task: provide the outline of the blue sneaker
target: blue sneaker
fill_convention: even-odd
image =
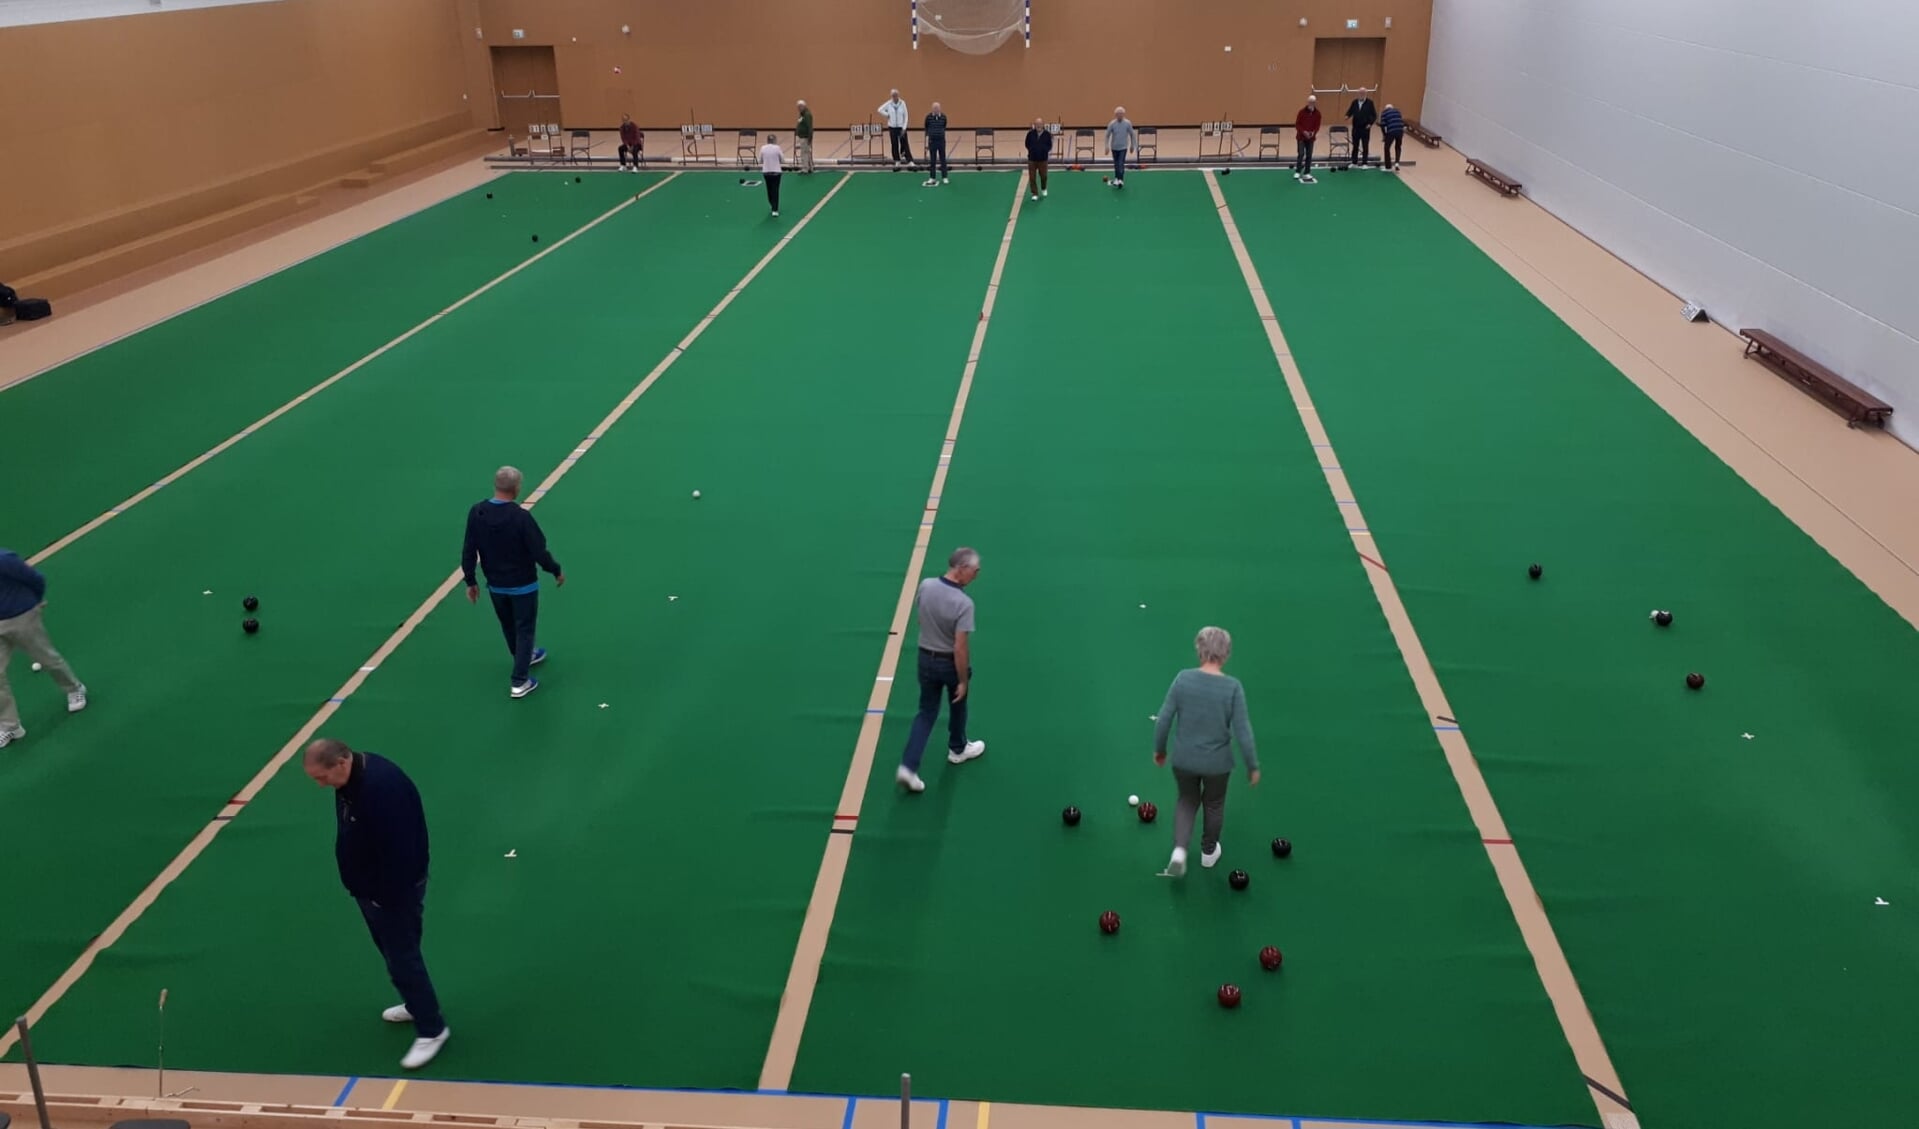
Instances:
[[[537,679],[529,678],[526,682],[514,685],[510,688],[510,696],[515,699],[524,698],[538,688],[539,684]]]
[[[530,665],[537,665],[543,662],[547,656],[547,652],[545,648],[541,647],[536,647],[530,658]]]

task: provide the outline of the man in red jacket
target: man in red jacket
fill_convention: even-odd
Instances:
[[[618,150],[621,171],[627,171],[629,155],[631,159],[631,172],[640,172],[642,167],[643,153],[643,133],[629,115],[623,114],[619,132],[621,143]]]
[[[1306,106],[1297,113],[1295,124],[1297,143],[1297,159],[1295,167],[1295,178],[1303,183],[1316,183],[1311,173],[1316,137],[1322,123],[1322,115],[1317,106],[1316,95],[1309,95]]]

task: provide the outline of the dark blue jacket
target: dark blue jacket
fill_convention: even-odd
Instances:
[[[355,898],[401,901],[427,879],[429,865],[429,837],[422,801],[414,783],[392,762],[374,753],[355,753],[349,782],[336,790],[336,860],[343,885]]]
[[[530,512],[513,502],[487,500],[474,505],[469,513],[462,554],[462,570],[466,586],[475,586],[475,564],[484,568],[489,588],[496,591],[529,590],[537,584],[537,566],[556,576],[561,575],[561,567],[548,551],[544,534]]]
[[[1029,161],[1048,161],[1053,144],[1053,136],[1050,131],[1039,129],[1029,129],[1024,141]]]
[[[1380,124],[1384,133],[1393,134],[1404,132],[1405,128],[1405,123],[1402,113],[1395,107],[1388,107],[1381,116]]]
[[[0,620],[11,619],[31,611],[43,602],[46,588],[44,576],[10,550],[0,549]]]

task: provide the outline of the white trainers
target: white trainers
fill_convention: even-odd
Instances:
[[[1040,198],[1038,194],[1032,194],[1029,198],[1033,201],[1038,201]]]
[[[433,1061],[440,1052],[450,1035],[450,1028],[443,1028],[442,1032],[434,1038],[419,1038],[414,1041],[410,1049],[400,1062],[404,1070],[418,1070]]]
[[[85,709],[88,703],[87,688],[83,685],[67,694],[67,707],[69,713],[76,713]]]
[[[1041,192],[1041,196],[1044,197],[1049,195],[1049,189],[1042,188]]]
[[[777,210],[771,212],[772,218],[778,218],[780,214]]]
[[[1204,868],[1213,868],[1219,861],[1224,845],[1217,842],[1210,853],[1202,852],[1201,863]]]
[[[538,679],[529,677],[524,683],[515,684],[510,686],[510,698],[519,699],[526,697],[537,689],[539,685]]]
[[[388,1007],[382,1014],[382,1018],[385,1022],[395,1024],[405,1024],[413,1022],[413,1016],[404,1004]]]
[[[938,182],[935,178],[930,177],[924,181],[922,187],[928,187],[937,186]]]
[[[14,741],[24,738],[26,732],[23,727],[17,725],[10,728],[0,728],[0,747],[4,747]]]
[[[950,178],[942,177],[940,181],[941,185],[950,185]]]
[[[896,780],[910,792],[919,793],[925,791],[925,784],[918,774],[901,765],[896,774]]]
[[[961,751],[949,751],[948,758],[950,764],[960,764],[982,756],[986,750],[985,741],[975,740],[967,743]]]
[[[1175,847],[1164,873],[1166,877],[1179,878],[1185,874],[1187,867],[1187,850]]]

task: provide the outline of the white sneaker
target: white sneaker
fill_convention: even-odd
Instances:
[[[407,1070],[417,1070],[432,1062],[437,1056],[450,1035],[450,1028],[443,1028],[442,1032],[434,1038],[417,1038],[401,1061],[402,1067]]]
[[[1042,197],[1049,195],[1049,190],[1044,188],[1043,188],[1041,192]]]
[[[382,1018],[386,1023],[401,1024],[413,1023],[413,1017],[405,1005],[401,1004],[387,1008],[382,1014]]]
[[[923,182],[923,187],[928,187],[937,186],[938,182],[935,178],[929,178]]]
[[[1216,843],[1211,853],[1202,852],[1201,863],[1204,868],[1212,868],[1219,862],[1224,845]]]
[[[0,728],[0,747],[4,747],[14,741],[24,738],[26,732],[23,727],[17,725],[10,728]]]
[[[896,780],[910,792],[919,793],[925,791],[925,783],[917,774],[902,765],[896,773]]]
[[[514,699],[524,698],[536,690],[539,685],[539,679],[529,678],[523,683],[510,686],[510,697]]]
[[[1187,867],[1187,851],[1183,848],[1174,848],[1164,873],[1167,877],[1178,878],[1185,874]]]
[[[778,218],[780,214],[777,210],[771,211],[771,216],[774,218]]]
[[[981,740],[975,740],[967,743],[962,750],[957,752],[949,751],[948,758],[950,764],[960,764],[982,756],[986,750],[985,742]]]
[[[948,178],[942,177],[940,183],[943,185],[950,185],[950,179]]]
[[[67,707],[69,713],[76,713],[85,709],[88,703],[87,688],[83,685],[67,695]]]

